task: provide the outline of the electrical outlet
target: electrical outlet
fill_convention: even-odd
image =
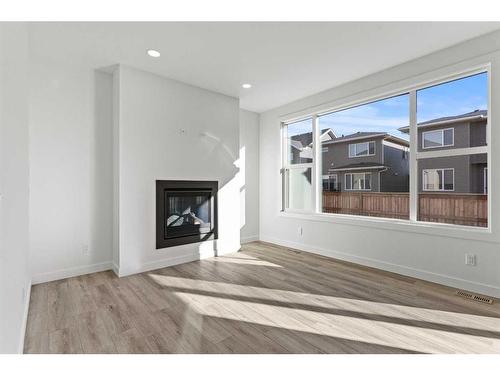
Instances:
[[[474,254],[465,254],[465,263],[466,265],[475,266],[476,264],[476,255]]]
[[[300,225],[298,228],[298,235],[301,236],[303,235],[303,229]]]
[[[86,247],[83,247],[82,252],[84,255],[88,255],[89,254],[89,250],[88,246],[84,246]]]

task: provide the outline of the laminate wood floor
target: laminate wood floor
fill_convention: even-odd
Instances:
[[[395,274],[260,242],[243,245],[241,252],[215,258],[202,260],[118,279],[111,271],[91,274],[33,286],[24,349],[26,353],[500,353],[500,310],[498,302],[488,305],[470,301],[454,295],[454,289]]]

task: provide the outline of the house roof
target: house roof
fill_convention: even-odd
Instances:
[[[409,146],[408,141],[398,137],[389,134],[385,132],[358,132],[351,134],[333,139],[333,140],[323,142],[323,144],[329,144],[338,143],[356,140],[376,138],[382,137],[387,140],[407,146]]]
[[[349,140],[362,137],[369,137],[384,136],[388,134],[384,132],[357,132],[344,136],[344,135],[335,139],[334,141],[340,141]]]
[[[329,171],[345,171],[353,170],[374,169],[381,169],[388,168],[387,166],[379,163],[371,162],[363,162],[359,163],[349,164],[332,168],[329,168]]]
[[[476,111],[469,112],[462,114],[454,116],[450,116],[433,119],[423,122],[418,123],[417,126],[420,127],[436,126],[444,124],[464,122],[475,120],[486,119],[487,117],[487,110],[474,110]],[[409,130],[409,126],[399,127],[400,132],[408,133]]]

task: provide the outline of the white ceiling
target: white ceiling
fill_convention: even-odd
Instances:
[[[500,22],[484,23],[432,23],[428,22],[410,23],[235,23],[204,23],[166,22],[162,23],[39,23],[31,24],[34,56],[63,61],[94,68],[100,68],[119,63],[125,64],[204,88],[239,98],[241,107],[252,111],[261,112],[444,48],[500,28]],[[154,59],[146,55],[146,50],[151,48],[161,51],[161,58]],[[248,90],[241,89],[241,84],[248,82],[254,86]]]

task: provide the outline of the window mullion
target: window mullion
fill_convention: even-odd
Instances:
[[[288,138],[287,134],[288,130],[286,124],[282,123],[281,126],[281,144],[282,150],[281,157],[282,161],[281,163],[282,167],[281,169],[282,191],[282,204],[281,211],[285,211],[288,205],[288,180],[287,176],[288,170],[287,171],[288,165]]]
[[[418,176],[417,153],[418,141],[417,118],[417,98],[416,89],[409,92],[410,110],[410,122],[409,126],[410,140],[410,169],[409,178],[410,182],[409,191],[409,205],[410,203],[409,212],[409,217],[410,221],[417,221],[418,213]]]
[[[312,171],[313,187],[313,198],[313,211],[317,213],[322,211],[322,182],[319,181],[322,176],[322,164],[321,160],[322,156],[320,145],[320,139],[319,120],[317,115],[313,115],[312,119],[312,123],[313,147],[313,167]]]

